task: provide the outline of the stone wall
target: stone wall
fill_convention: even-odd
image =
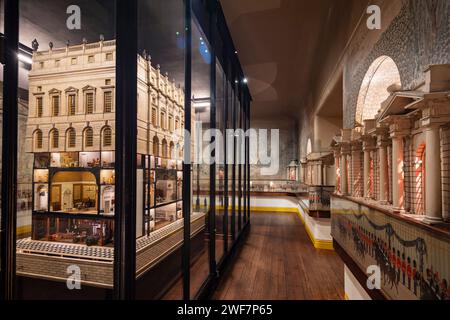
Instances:
[[[252,119],[251,124],[252,129],[268,129],[268,143],[270,140],[270,130],[277,129],[279,130],[280,140],[280,146],[279,153],[280,157],[279,162],[279,169],[277,174],[269,176],[261,176],[261,165],[252,165],[251,170],[251,179],[282,180],[287,180],[287,167],[292,160],[299,160],[297,151],[298,145],[296,133],[297,132],[296,121],[293,119],[285,118],[283,119],[264,120],[258,119]],[[271,146],[267,145],[268,153],[271,154]]]
[[[402,84],[404,90],[410,90],[416,88],[425,81],[423,72],[429,65],[450,63],[450,0],[394,0],[382,5],[382,21],[384,30],[377,35],[377,31],[370,31],[366,28],[366,24],[362,23],[347,53],[344,71],[344,128],[353,128],[355,124],[355,116],[358,96],[362,81],[372,62],[377,58],[384,55],[391,57],[397,65],[399,70]]]

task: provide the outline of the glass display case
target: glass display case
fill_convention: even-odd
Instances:
[[[138,31],[125,37],[136,37],[138,48],[130,62],[119,58],[121,36],[116,31],[124,25],[116,25],[118,2],[113,0],[84,3],[75,0],[73,6],[82,5],[83,11],[82,28],[75,31],[66,28],[66,19],[54,12],[67,12],[66,1],[51,0],[38,4],[30,0],[20,0],[19,5],[19,36],[21,59],[19,66],[19,104],[20,116],[16,124],[19,134],[10,138],[18,147],[17,194],[7,199],[17,198],[16,222],[11,228],[21,242],[7,245],[16,247],[20,297],[24,298],[32,286],[27,271],[52,289],[67,278],[64,267],[65,259],[74,259],[81,267],[85,263],[93,268],[83,268],[82,285],[88,287],[99,297],[111,296],[114,285],[113,280],[115,249],[125,251],[136,256],[138,281],[156,265],[176,255],[189,255],[192,263],[200,262],[201,266],[191,277],[197,277],[187,298],[196,297],[215,270],[212,262],[221,259],[227,252],[221,243],[214,243],[214,239],[226,239],[229,233],[222,223],[227,213],[225,206],[230,196],[225,194],[226,185],[231,190],[231,171],[227,176],[225,165],[220,163],[214,171],[205,163],[184,163],[185,129],[191,123],[193,139],[189,149],[194,150],[197,133],[194,125],[200,121],[202,131],[210,129],[214,119],[221,131],[233,127],[231,121],[225,122],[225,117],[240,112],[231,110],[240,98],[237,94],[240,81],[233,85],[232,76],[243,77],[238,61],[226,66],[222,51],[233,46],[221,26],[211,35],[202,20],[216,15],[220,8],[215,2],[199,1],[191,4],[192,21],[187,21],[187,0],[138,1]],[[124,176],[117,165],[130,164],[129,154],[116,149],[116,140],[124,114],[115,111],[123,111],[123,92],[117,89],[124,81],[124,75],[116,72],[121,67],[132,66],[136,61],[136,90],[137,108],[136,127],[127,121],[126,127],[137,131],[136,142],[137,171]],[[131,217],[136,220],[136,252],[131,253],[120,241],[125,234],[113,225]],[[129,180],[136,180],[136,199],[129,199],[122,179]],[[42,267],[41,262],[49,256],[54,258],[52,266],[62,272],[55,275],[52,268]],[[190,238],[193,244],[190,254],[183,251],[182,241]],[[199,133],[199,148],[203,150],[210,143]],[[164,256],[154,260],[156,244],[161,245]],[[123,208],[118,200],[126,197],[133,209]],[[179,259],[180,266],[170,266],[177,278],[182,267]],[[165,288],[168,283],[152,283],[152,288]],[[217,67],[220,84],[210,74]],[[216,256],[210,253],[214,247],[224,249]],[[209,224],[217,211],[216,228]],[[209,42],[219,36],[224,43]],[[66,292],[65,297],[75,298],[74,292]],[[186,118],[186,108],[190,108],[191,118]],[[226,89],[227,85],[236,87],[235,91]],[[209,194],[214,185],[217,194]],[[192,54],[192,61],[187,60],[188,52]],[[218,98],[213,91],[222,90]],[[178,290],[177,299],[184,297]],[[210,203],[217,197],[214,207]],[[49,289],[49,295],[57,292]],[[130,2],[121,2],[122,7]]]

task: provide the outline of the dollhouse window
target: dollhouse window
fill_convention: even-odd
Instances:
[[[176,157],[175,152],[174,154],[175,148],[175,146],[173,142],[170,143],[169,152],[169,156],[170,158],[175,159]]]
[[[42,131],[38,129],[38,130],[35,131],[35,149],[42,149],[43,145],[43,136]]]
[[[52,116],[59,116],[60,110],[60,97],[58,96],[52,96]]]
[[[93,139],[93,129],[90,127],[89,127],[85,129],[84,134],[84,142],[85,148],[88,148],[93,147],[94,144]]]
[[[163,158],[167,158],[168,156],[168,145],[166,140],[164,138],[162,141],[162,156]]]
[[[171,115],[169,115],[169,131],[172,132],[174,131],[173,120],[173,116]]]
[[[156,135],[153,139],[153,155],[155,156],[159,156],[159,140],[157,136]]]
[[[67,148],[75,148],[76,146],[76,132],[74,128],[69,128],[67,131]]]
[[[106,92],[104,92],[104,113],[111,113],[112,111],[112,92],[110,91]]]
[[[103,147],[111,147],[112,145],[112,131],[110,127],[105,127],[103,130]]]
[[[160,127],[165,130],[166,129],[166,125],[165,120],[166,116],[165,112],[161,112],[160,121]]]
[[[74,94],[70,94],[68,97],[68,115],[71,116],[75,115],[76,109],[76,96]]]
[[[43,99],[42,97],[38,97],[36,100],[37,117],[40,118],[43,116]]]
[[[85,106],[86,114],[93,114],[94,110],[94,93],[92,92],[88,92],[87,94],[86,92],[85,102]]]
[[[157,110],[154,106],[152,109],[152,124],[155,126],[157,126]]]
[[[57,129],[53,129],[50,134],[51,142],[51,147],[57,149],[55,148],[59,148],[59,131]]]

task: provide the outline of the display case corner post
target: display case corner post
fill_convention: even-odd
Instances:
[[[210,79],[211,106],[210,113],[210,129],[214,130],[217,128],[216,109],[217,106],[216,99],[217,94],[216,89],[217,84],[216,77],[217,76],[216,69],[216,58],[217,54],[216,45],[216,37],[217,35],[214,29],[217,25],[217,13],[218,7],[217,2],[213,1],[209,8],[210,12],[209,13],[209,29],[211,52]],[[209,225],[208,229],[209,239],[209,251],[210,275],[215,277],[217,272],[215,239],[216,237],[216,169],[216,153],[214,149],[211,154],[214,160],[210,166],[210,209],[208,212],[208,217]],[[211,143],[215,143],[215,137],[211,135]]]
[[[190,252],[191,248],[190,243],[190,227],[191,205],[191,140],[184,138],[184,147],[183,176],[182,192],[183,202],[183,234],[182,257],[183,296],[184,301],[190,300]],[[191,85],[192,65],[192,4],[191,0],[184,0],[185,10],[184,18],[185,20],[185,74],[185,119],[191,119],[191,99],[192,89]],[[185,132],[191,134],[191,121],[185,121]]]
[[[18,139],[18,63],[19,37],[19,1],[15,0],[5,0],[4,5],[4,29],[5,33],[4,42],[4,77],[3,88],[4,100],[3,117],[2,148],[2,173],[1,210],[1,237],[0,241],[1,245],[1,279],[0,284],[1,288],[0,297],[1,300],[13,300],[15,296],[16,266],[16,218],[17,196],[17,161]]]
[[[136,215],[129,212],[136,212],[136,182],[137,126],[137,62],[136,57],[138,50],[137,38],[138,34],[138,23],[137,0],[116,0],[116,37],[117,41],[116,74],[116,152],[117,156],[115,166],[117,180],[115,190],[116,194],[114,252],[114,298],[118,300],[130,300],[135,298],[136,247]]]

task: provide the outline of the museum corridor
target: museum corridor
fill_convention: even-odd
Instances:
[[[179,315],[196,315],[208,305],[236,306],[235,314],[279,316],[268,307],[284,304],[282,300],[450,300],[450,0],[43,0],[0,0],[0,302],[15,300],[160,300],[163,305],[184,305]],[[188,314],[189,301],[206,303]]]
[[[344,300],[344,286],[342,274],[344,273],[344,264],[334,251],[324,250],[316,250],[310,240],[300,218],[294,213],[286,213],[256,212],[252,214],[250,233],[229,271],[224,275],[224,279],[216,291],[214,299],[223,300]]]

